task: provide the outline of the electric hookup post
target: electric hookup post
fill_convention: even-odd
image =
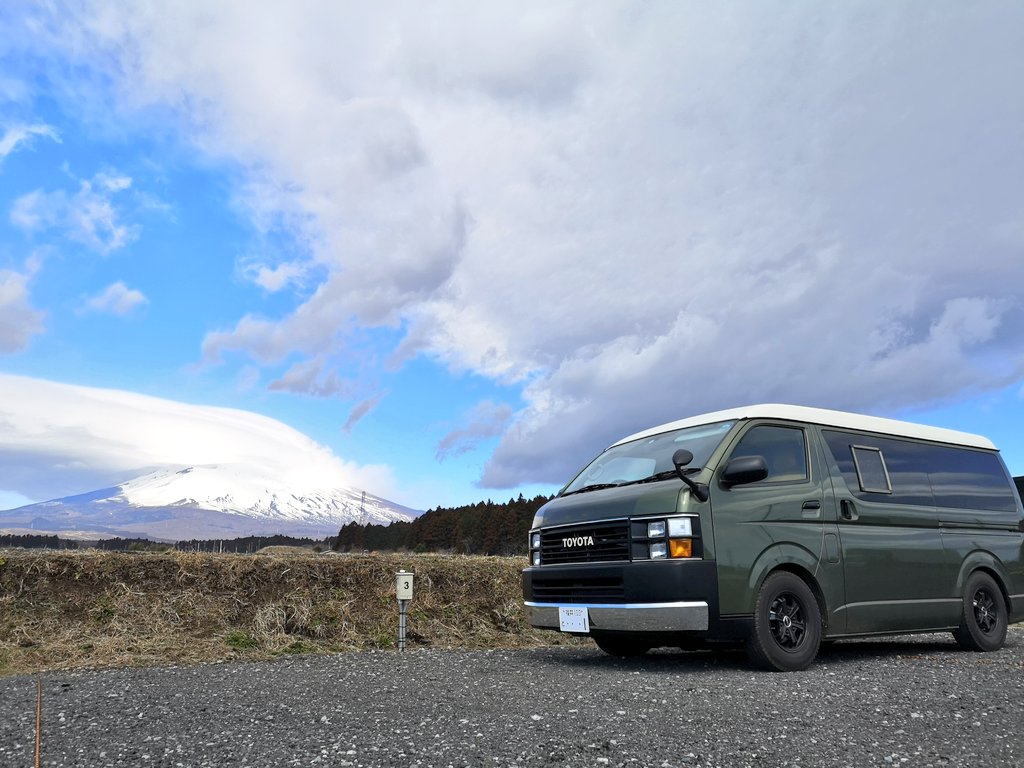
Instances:
[[[398,646],[400,651],[404,651],[406,643],[406,620],[408,603],[413,599],[413,586],[414,574],[401,570],[396,575],[396,593],[399,605],[399,631]]]

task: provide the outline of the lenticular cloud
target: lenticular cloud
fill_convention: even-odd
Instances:
[[[0,465],[4,470],[0,486],[34,499],[48,499],[119,483],[154,469],[197,465],[230,464],[245,466],[271,479],[306,488],[364,487],[383,494],[391,492],[392,483],[388,469],[378,466],[360,467],[343,461],[310,438],[274,419],[241,410],[187,404],[122,391],[75,386],[16,376],[0,375]]]

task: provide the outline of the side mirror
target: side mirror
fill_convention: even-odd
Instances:
[[[721,477],[722,484],[728,487],[756,482],[766,479],[769,473],[766,461],[761,455],[735,457],[729,461],[723,471]]]
[[[685,466],[692,462],[694,456],[692,452],[684,448],[680,448],[673,453],[672,460],[673,465],[677,468]]]
[[[684,448],[680,448],[675,451],[672,457],[672,461],[678,476],[689,488],[694,497],[701,502],[706,502],[709,497],[709,491],[707,486],[701,483],[697,483],[692,479],[686,475],[683,468],[693,460],[694,456],[691,451]]]

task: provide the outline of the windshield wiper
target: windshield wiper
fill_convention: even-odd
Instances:
[[[608,488],[619,487],[623,483],[598,483],[596,484],[587,485],[577,489],[561,494],[562,497],[569,495]]]
[[[638,484],[653,482],[674,478],[678,479],[680,474],[674,469],[672,470],[666,470],[647,477],[632,482]]]
[[[587,485],[560,495],[564,496],[603,489],[660,481],[675,478],[679,479],[679,474],[677,470],[666,470],[644,478],[616,483],[600,483]],[[683,471],[689,474],[698,472],[700,468],[687,468]]]
[[[678,479],[679,475],[678,471],[674,469],[672,470],[666,470],[638,480],[632,481],[628,484],[639,484],[660,481],[674,478]],[[700,468],[687,468],[683,471],[688,474],[699,472]]]

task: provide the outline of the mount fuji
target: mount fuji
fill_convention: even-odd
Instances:
[[[340,527],[350,522],[381,524],[411,520],[422,513],[356,489],[344,487],[320,487],[306,479],[302,485],[243,464],[216,464],[158,470],[113,487],[39,503],[0,512],[0,531],[15,533],[57,533],[69,538],[141,537],[165,541],[232,538],[279,534],[316,538],[336,535]]]

